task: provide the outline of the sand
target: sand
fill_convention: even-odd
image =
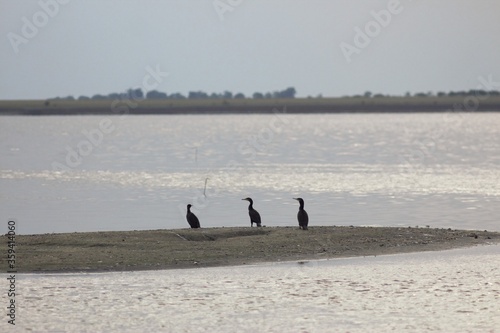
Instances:
[[[192,229],[69,233],[30,235],[16,235],[16,272],[87,272],[185,268],[249,264],[261,262],[319,259],[360,256],[368,256],[423,251],[433,251],[500,242],[500,233],[495,232],[425,228],[351,227],[311,227],[306,232],[295,227],[267,227],[257,228],[243,227]],[[4,255],[2,271],[7,272],[7,261]],[[7,237],[4,237],[3,249],[7,249]]]

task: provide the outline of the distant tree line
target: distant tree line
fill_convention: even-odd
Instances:
[[[264,93],[256,92],[250,96],[246,96],[242,93],[238,93],[234,94],[228,90],[221,93],[213,93],[209,94],[202,91],[190,91],[186,96],[180,92],[169,94],[155,90],[152,90],[145,93],[140,88],[134,89],[129,89],[123,93],[112,93],[105,95],[97,94],[90,97],[82,96],[76,98],[72,96],[52,98],[48,100],[103,100],[132,99],[136,100],[145,99],[153,100],[172,99],[176,100],[183,99],[243,99],[247,98],[260,99],[285,98],[295,98],[296,92],[294,87],[289,87],[284,90]],[[489,91],[481,90],[468,90],[468,91],[432,92],[418,92],[413,94],[408,92],[403,96],[407,97],[436,97],[479,96],[500,96],[500,91],[494,90]],[[341,96],[344,98],[371,98],[396,97],[393,95],[386,95],[379,93],[374,93],[367,91],[363,94],[348,96]],[[320,94],[315,97],[308,96],[308,98],[322,98],[324,97]]]
[[[169,94],[155,90],[148,91],[145,95],[141,88],[133,89],[129,89],[123,93],[113,93],[106,95],[97,94],[90,97],[82,96],[76,98],[72,96],[64,97],[58,97],[52,99],[77,100],[98,100],[133,99],[137,100],[144,99],[156,100],[167,99],[237,99],[253,98],[255,99],[276,98],[295,98],[296,92],[295,88],[289,87],[281,91],[270,92],[264,93],[256,92],[250,97],[245,96],[243,93],[238,93],[234,94],[229,91],[225,91],[222,93],[213,93],[209,94],[202,91],[191,91],[186,95],[179,93],[175,93]]]
[[[435,93],[431,92],[418,92],[413,94],[413,95],[409,92],[405,93],[405,97],[442,97],[473,96],[488,96],[486,95],[495,96],[500,96],[500,91],[493,90],[489,91],[481,90],[469,90],[467,91],[461,91],[439,92]],[[372,98],[391,97],[395,96],[389,95],[384,95],[379,93],[375,94],[367,90],[363,95],[346,96],[344,97],[362,98]]]

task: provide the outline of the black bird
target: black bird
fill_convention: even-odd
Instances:
[[[257,227],[261,227],[261,219],[260,215],[253,207],[253,200],[250,198],[245,198],[241,200],[244,200],[249,201],[249,207],[248,205],[249,214],[251,222],[251,227],[253,227],[253,223],[256,223]]]
[[[297,217],[299,224],[299,229],[306,230],[308,230],[308,215],[306,211],[304,209],[304,200],[301,198],[292,198],[295,200],[299,201],[300,205]]]
[[[192,206],[193,205],[189,204],[187,206],[187,211],[186,218],[191,228],[200,228],[200,224],[199,220],[194,213],[191,212],[190,209]]]

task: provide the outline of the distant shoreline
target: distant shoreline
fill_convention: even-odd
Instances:
[[[320,113],[402,113],[425,112],[500,112],[500,96],[485,97],[481,100],[472,96],[455,96],[453,97],[377,97],[365,98],[361,97],[329,98],[260,99],[196,99],[174,100],[170,99],[160,100],[94,100],[66,100],[60,99],[52,100],[0,101],[0,115],[22,115],[33,116],[56,115],[122,115],[126,114],[137,115],[199,114],[249,114],[260,113],[264,114],[283,113],[305,113],[309,114]]]
[[[422,228],[368,227],[334,227],[312,226],[308,231],[299,230],[298,227],[240,227],[189,229],[75,233],[32,235],[16,235],[17,272],[22,273],[127,271],[240,265],[267,262],[305,260],[377,255],[440,250],[500,242],[500,232]],[[3,260],[3,270],[5,273],[7,262]],[[5,235],[3,243],[8,243]]]

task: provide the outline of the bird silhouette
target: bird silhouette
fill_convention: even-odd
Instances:
[[[257,227],[261,227],[261,219],[260,215],[253,207],[253,201],[252,199],[248,197],[248,198],[241,199],[244,200],[249,201],[249,204],[248,209],[251,223],[251,227],[253,227],[253,223],[257,223],[256,224]]]
[[[306,230],[308,230],[308,222],[309,220],[307,212],[304,209],[304,200],[301,198],[292,198],[295,200],[299,201],[300,205],[297,217],[299,224],[299,229]]]
[[[191,228],[200,228],[200,224],[199,220],[195,214],[190,211],[190,209],[192,206],[193,205],[189,204],[187,206],[187,211],[186,218]]]

